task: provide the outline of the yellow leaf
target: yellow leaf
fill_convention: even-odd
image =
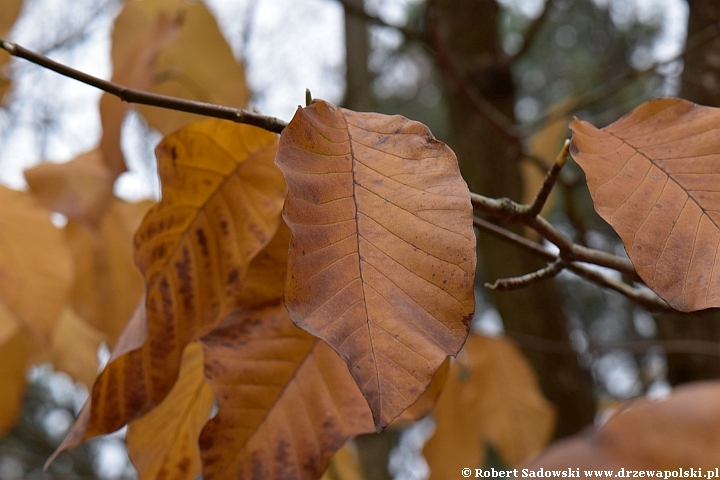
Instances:
[[[331,459],[328,468],[321,478],[321,480],[362,480],[364,479],[358,459],[357,454],[353,446],[352,441],[344,445],[341,449],[336,452]]]
[[[50,220],[50,213],[39,205],[32,195],[0,186],[0,279],[0,300],[17,318],[23,324],[36,333],[43,335],[49,334],[66,302],[73,277],[73,267],[70,253],[63,239],[62,232],[53,226]]]
[[[65,307],[51,335],[50,342],[50,358],[57,370],[61,370],[69,374],[74,380],[79,381],[90,387],[97,376],[98,372],[97,354],[100,343],[106,339],[104,334],[91,326],[81,318],[71,309],[71,308]]]
[[[554,424],[554,409],[542,395],[533,371],[516,346],[506,339],[486,337],[473,334],[450,369],[449,377],[435,409],[436,431],[423,450],[431,471],[431,479],[457,478],[459,467],[480,468],[484,465],[485,444],[490,443],[498,450],[504,462],[514,466],[538,452],[550,439]]]
[[[124,35],[117,35],[113,42],[113,47],[122,50],[122,55],[113,57],[114,61],[112,81],[126,87],[144,91],[150,90],[155,82],[158,55],[178,36],[180,24],[166,12],[159,12],[154,18],[142,25],[128,25],[135,28],[132,32],[126,31]],[[100,99],[100,112],[103,134],[100,144],[100,149],[108,166],[114,177],[127,170],[121,146],[121,127],[130,105],[113,95],[106,93]],[[122,26],[116,25],[116,31],[123,32]],[[164,110],[167,115],[174,115],[170,110]],[[137,9],[126,3],[126,8]]]
[[[144,292],[143,279],[133,260],[133,237],[145,214],[155,202],[147,201],[132,203],[112,199],[96,225],[87,225],[71,220],[65,227],[66,238],[73,253],[77,273],[71,294],[71,301],[74,308],[89,324],[106,334],[109,345],[112,348]]]
[[[285,301],[294,323],[329,343],[345,361],[371,407],[378,432],[410,406],[427,388],[434,373],[448,355],[455,355],[465,341],[474,309],[475,240],[469,191],[460,174],[455,154],[444,144],[436,140],[425,125],[397,116],[352,112],[319,100],[299,110],[282,135],[276,162],[285,175],[289,192],[283,215],[293,234],[290,249]]]
[[[163,478],[179,480],[196,478],[200,472],[201,462],[198,441],[201,429],[209,419],[214,399],[213,391],[207,384],[203,375],[203,353],[198,343],[194,342],[187,346],[183,355],[181,370],[177,381],[168,395],[156,408],[139,418],[129,423],[126,439],[128,452],[141,480]]]
[[[136,39],[145,36],[148,29],[156,28],[156,19],[161,15],[175,20],[180,27],[178,34],[161,49],[155,60],[147,65],[154,70],[154,84],[150,87],[150,92],[241,108],[246,106],[249,96],[242,65],[236,61],[229,46],[224,39],[213,16],[203,4],[181,0],[144,0],[126,3],[124,8],[116,20],[112,40],[112,57],[114,66],[126,65],[133,55]],[[190,114],[165,110],[154,107],[141,106],[139,109],[151,125],[166,135],[199,118]]]
[[[113,188],[114,178],[106,165],[100,150],[96,149],[84,153],[72,160],[64,163],[42,163],[25,171],[24,174],[30,189],[38,199],[41,204],[51,211],[58,212],[71,219],[93,222],[98,221],[106,206],[113,196]]]
[[[31,335],[27,331],[17,328],[12,335],[0,344],[0,383],[2,387],[2,395],[0,395],[0,436],[4,435],[15,423],[21,410],[26,386],[26,370],[30,362],[35,346]],[[5,315],[9,312],[4,312],[0,308],[0,325],[8,320]]]
[[[171,389],[177,377],[182,353],[188,343],[210,332],[227,313],[238,306],[248,266],[277,231],[286,190],[281,173],[273,164],[278,137],[257,128],[215,120],[210,120],[192,125],[164,139],[157,150],[162,187],[162,200],[147,213],[135,237],[135,259],[146,280],[146,320],[134,320],[126,328],[113,353],[112,360],[96,380],[91,397],[59,452],[91,436],[116,430],[159,404]],[[132,337],[145,343],[130,343],[122,339]]]

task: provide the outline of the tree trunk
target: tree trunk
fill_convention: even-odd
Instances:
[[[443,70],[450,107],[453,130],[452,147],[458,156],[462,172],[472,191],[491,197],[507,197],[517,200],[522,199],[522,184],[518,166],[520,152],[517,141],[493,126],[468,97],[468,89],[485,99],[510,121],[514,120],[515,87],[508,62],[504,59],[497,24],[499,9],[494,0],[435,0],[429,4],[427,21],[430,29],[434,31],[437,62]],[[544,395],[557,406],[558,418],[556,437],[563,437],[576,432],[592,422],[595,413],[590,375],[580,368],[575,358],[548,353],[523,349],[538,375]],[[548,339],[567,341],[566,320],[562,310],[562,299],[553,281],[545,281],[520,290],[493,294],[492,298],[503,320],[506,330]],[[545,266],[543,262],[526,254],[515,246],[481,233],[479,259],[486,278],[490,280],[529,273]]]

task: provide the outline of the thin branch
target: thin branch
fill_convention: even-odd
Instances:
[[[335,0],[341,4],[347,13],[353,16],[375,25],[394,29],[400,32],[407,40],[411,40],[424,42],[428,41],[426,33],[424,31],[413,29],[409,29],[403,26],[391,24],[376,16],[367,13],[364,9],[345,0]]]
[[[228,120],[238,123],[249,124],[279,134],[286,127],[287,123],[277,118],[263,115],[245,110],[224,106],[155,94],[127,88],[121,85],[97,78],[54,61],[44,56],[7,41],[0,39],[0,47],[12,55],[22,58],[66,76],[95,87],[118,97],[125,102],[154,106]]]
[[[511,122],[476,90],[469,85],[455,66],[448,48],[439,31],[437,22],[431,14],[428,19],[428,26],[430,34],[440,67],[456,86],[471,102],[475,108],[488,122],[493,127],[501,134],[516,144],[520,145],[519,138],[516,131],[517,127]]]
[[[557,156],[555,162],[550,170],[546,174],[544,181],[535,198],[528,208],[527,213],[528,216],[535,216],[539,214],[544,206],[551,191],[557,180],[561,170],[566,163],[569,155],[570,140],[566,140],[561,150]]]
[[[627,350],[635,354],[643,354],[655,347],[661,347],[667,353],[674,353],[713,356],[720,356],[720,343],[708,341],[694,340],[636,340],[638,341],[616,342],[598,345],[592,344],[588,346],[588,352],[599,353],[618,349]],[[512,331],[505,331],[506,335],[516,341],[521,347],[537,351],[561,355],[573,356],[578,354],[567,341],[549,339]]]
[[[546,20],[550,12],[550,8],[553,0],[545,0],[545,4],[542,13],[535,19],[532,22],[526,30],[524,35],[523,44],[519,51],[514,54],[510,57],[510,62],[513,63],[522,56],[529,50]]]
[[[590,263],[616,270],[637,281],[642,281],[629,260],[609,253],[589,248],[576,244],[551,224],[544,218],[538,215],[532,216],[528,205],[521,205],[507,198],[494,199],[470,192],[471,201],[475,209],[501,220],[513,223],[518,223],[529,227],[538,232],[541,236],[557,246],[560,251],[560,257],[569,262],[576,261]]]
[[[491,290],[504,291],[513,290],[523,288],[543,280],[555,277],[559,273],[566,267],[566,263],[560,258],[558,258],[545,267],[529,274],[511,278],[497,279],[493,284],[485,283],[485,287]]]
[[[579,263],[571,262],[565,267],[577,275],[602,287],[617,291],[632,301],[650,311],[656,312],[663,311],[674,311],[664,301],[653,292],[649,290],[636,288],[606,276],[599,272]],[[556,261],[559,257],[536,242],[514,233],[479,217],[473,216],[474,225],[505,240],[513,243],[539,256],[551,261]]]

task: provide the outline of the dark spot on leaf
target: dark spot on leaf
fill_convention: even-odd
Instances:
[[[662,205],[658,203],[659,204],[655,204],[655,208],[662,208]]]
[[[228,235],[229,231],[228,229],[228,225],[227,221],[223,220],[221,220],[220,225],[221,230],[223,235]]]
[[[204,257],[209,257],[209,252],[208,247],[207,238],[203,229],[199,228],[196,231],[197,240],[200,245],[202,253]]]
[[[383,136],[378,139],[375,145],[377,146],[381,146],[382,145],[388,141],[390,137],[388,136]]]

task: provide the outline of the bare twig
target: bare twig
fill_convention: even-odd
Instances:
[[[519,51],[511,56],[510,61],[512,63],[527,52],[531,46],[545,22],[549,14],[552,0],[545,0],[543,11],[537,18],[533,20],[526,30],[524,35],[523,44]]]
[[[0,47],[12,55],[22,58],[66,76],[95,87],[118,97],[124,102],[149,105],[233,121],[237,123],[249,124],[276,133],[281,133],[287,124],[285,121],[245,110],[224,106],[155,94],[127,88],[121,85],[106,81],[71,68],[10,42],[0,39]]]
[[[493,284],[485,283],[485,287],[492,290],[503,291],[513,290],[523,288],[543,280],[554,277],[567,266],[561,258],[557,258],[545,267],[532,273],[516,277],[500,279],[497,279]]]
[[[555,162],[550,170],[546,174],[544,181],[535,198],[527,210],[527,215],[533,217],[539,214],[545,204],[549,195],[557,180],[561,170],[566,163],[569,155],[570,140],[566,140],[561,150],[557,156]]]
[[[629,260],[609,253],[589,248],[576,244],[541,216],[537,215],[532,216],[528,205],[521,205],[507,198],[493,199],[471,192],[471,201],[475,209],[501,220],[524,225],[530,227],[559,248],[561,258],[568,262],[577,261],[590,263],[616,270],[637,281],[642,281]]]
[[[673,310],[659,297],[651,291],[643,289],[636,288],[606,276],[599,272],[579,263],[568,262],[566,268],[576,274],[602,287],[617,291],[636,303],[653,312]],[[475,216],[473,219],[474,225],[505,240],[513,243],[539,256],[551,261],[555,261],[560,257],[535,242],[483,219]]]
[[[371,24],[394,29],[400,32],[407,40],[411,40],[427,42],[427,36],[425,32],[420,30],[411,29],[401,26],[388,23],[380,18],[376,16],[369,14],[362,8],[357,6],[346,0],[335,0],[342,5],[347,13],[355,17],[362,19]]]
[[[493,127],[501,134],[516,144],[520,145],[519,138],[516,131],[518,129],[505,116],[488,101],[480,95],[478,91],[470,86],[455,66],[447,46],[445,42],[440,34],[437,22],[431,14],[428,21],[428,26],[430,34],[440,67],[456,86],[471,102],[475,108],[488,122]]]
[[[600,353],[612,350],[620,349],[629,351],[635,354],[643,354],[655,347],[660,347],[667,353],[692,354],[697,355],[720,356],[720,344],[715,342],[695,340],[636,340],[638,341],[617,342],[602,344],[590,344],[587,350],[593,353]],[[562,355],[574,356],[578,354],[567,341],[549,339],[512,331],[506,331],[506,335],[514,340],[522,347],[532,350]]]

